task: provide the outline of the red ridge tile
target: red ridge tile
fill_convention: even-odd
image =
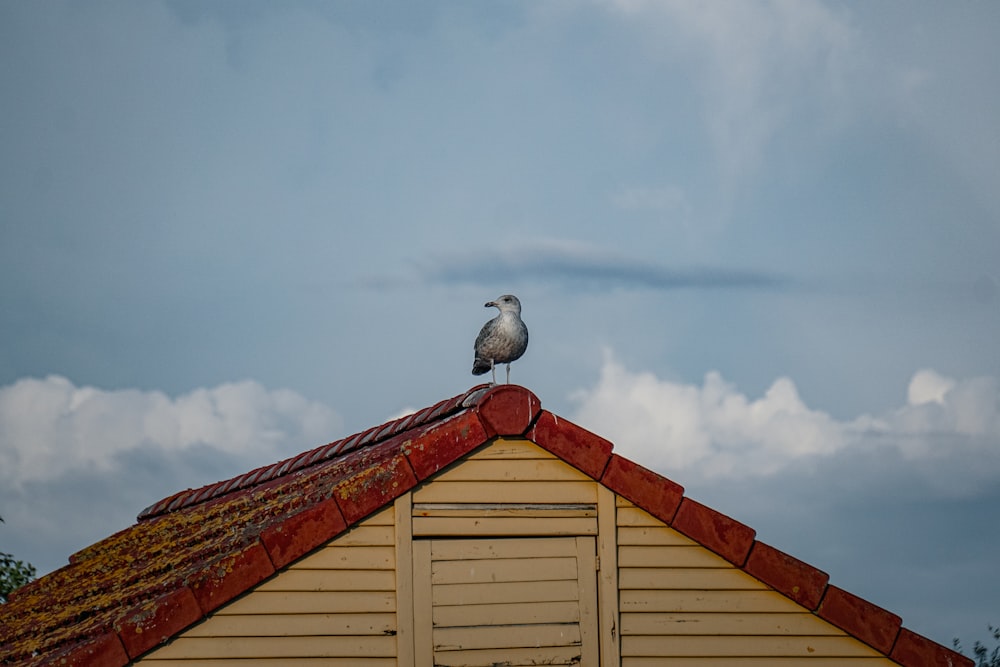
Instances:
[[[33,661],[28,665],[71,667],[122,667],[131,662],[118,636],[113,633],[106,633],[89,640],[60,650],[51,655],[46,655],[37,662]]]
[[[526,435],[527,438],[552,453],[596,480],[600,480],[611,456],[612,443],[574,424],[547,411],[542,410],[534,425]]]
[[[126,614],[114,625],[129,656],[135,658],[153,648],[202,618],[203,614],[191,589],[185,586],[163,595],[152,601],[135,608]]]
[[[165,511],[168,512],[173,511],[185,505],[187,500],[191,495],[191,489],[175,496],[173,501],[166,507]]]
[[[447,410],[448,402],[446,399],[445,401],[441,401],[433,406],[432,407],[431,411],[427,417],[427,421],[433,421],[445,414]]]
[[[390,422],[380,429],[374,437],[374,441],[380,441],[392,434],[397,422]]]
[[[346,529],[347,525],[335,500],[329,499],[296,514],[266,529],[261,535],[261,540],[276,570],[282,568],[328,541]]]
[[[405,456],[401,454],[381,461],[375,465],[354,474],[336,486],[334,496],[346,523],[350,525],[372,513],[416,485],[417,480]]]
[[[346,451],[349,451],[360,448],[375,442],[375,435],[381,430],[381,426],[376,426],[366,430],[350,450],[346,448],[342,449],[337,453],[342,453]]]
[[[975,667],[975,661],[941,645],[906,628],[901,628],[889,658],[905,667]]]
[[[819,616],[883,653],[888,654],[892,648],[901,627],[901,618],[876,605],[833,585],[828,585],[824,596],[815,613]]]
[[[311,452],[310,456],[304,461],[304,466],[307,467],[315,464],[326,457],[342,440],[338,440],[317,448]]]
[[[481,399],[490,389],[492,385],[486,384],[482,384],[470,389],[463,397],[459,404],[463,408],[475,407]]]
[[[453,417],[426,430],[407,436],[401,444],[401,451],[408,459],[418,480],[422,481],[484,443],[488,438],[485,428],[475,414],[470,411]],[[424,444],[429,438],[433,439],[432,447]],[[419,444],[414,444],[416,440],[424,441]]]
[[[531,391],[516,385],[498,385],[486,393],[479,401],[477,410],[489,437],[500,435],[508,436],[523,435],[537,416],[541,409],[539,399]]]
[[[398,421],[398,425],[396,430],[393,435],[395,435],[410,428],[414,424],[416,413],[412,413]]]
[[[206,613],[214,610],[244,592],[273,574],[275,570],[263,545],[257,541],[237,554],[228,556],[206,567],[201,575],[188,583],[201,609]]]
[[[616,454],[613,453],[600,481],[605,486],[639,506],[669,525],[674,517],[683,497],[683,487],[664,477]]]
[[[822,597],[829,579],[828,575],[814,567],[758,540],[753,546],[744,569],[748,573],[811,611],[816,609]]]
[[[719,512],[689,498],[684,498],[671,525],[679,531],[738,566],[742,566],[754,541],[755,530]]]

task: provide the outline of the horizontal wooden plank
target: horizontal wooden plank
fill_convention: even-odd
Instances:
[[[394,507],[391,504],[386,507],[378,511],[361,521],[358,525],[370,526],[379,525],[393,526],[395,521]]]
[[[542,602],[503,604],[479,604],[452,606],[434,606],[433,611],[433,624],[438,627],[493,625],[509,625],[519,623],[568,623],[579,622],[580,618],[579,602],[574,601]]]
[[[497,459],[464,461],[433,478],[435,482],[482,481],[592,481],[588,476],[558,459],[501,460]]]
[[[844,632],[809,612],[795,613],[622,613],[621,618],[621,636],[632,635],[757,635],[846,636]]]
[[[619,572],[619,585],[621,589],[706,590],[770,590],[766,585],[738,569],[710,568],[622,568]]]
[[[237,663],[226,658],[218,659],[182,659],[178,660],[160,659],[155,652],[134,664],[155,665],[162,667],[233,667],[235,663],[239,667],[288,667],[288,661],[284,658],[260,658],[242,659]],[[303,658],[295,659],[295,667],[397,667],[396,657]]]
[[[648,513],[636,507],[619,507],[617,510],[617,524],[619,527],[630,526],[651,526],[662,527],[666,525]]]
[[[181,637],[159,649],[156,653],[162,658],[180,659],[205,658],[212,659],[273,658],[294,659],[312,657],[393,657],[396,653],[396,640],[394,636],[377,636],[263,637],[209,638]]]
[[[619,545],[651,545],[674,546],[697,546],[698,543],[670,528],[665,526],[620,526],[617,532]]]
[[[577,547],[575,538],[556,538],[507,538],[500,540],[479,539],[465,540],[458,539],[436,540],[431,541],[431,560],[486,559],[520,557],[547,557],[576,556]]]
[[[579,625],[574,623],[568,624],[520,624],[516,626],[485,626],[446,628],[435,628],[433,635],[434,652],[498,648],[521,648],[567,646],[581,646],[581,638]]]
[[[363,524],[355,527],[334,539],[330,544],[337,547],[350,546],[379,546],[394,545],[395,538],[393,526]]]
[[[440,561],[432,563],[432,584],[452,584],[497,582],[577,580],[577,558],[562,558],[529,558],[478,560]]]
[[[513,481],[444,482],[435,480],[429,484],[418,488],[413,494],[414,503],[447,503],[470,502],[517,503],[596,503],[597,493],[597,483],[592,481],[564,481],[558,482],[536,481]]]
[[[597,518],[568,517],[562,518],[452,517],[413,517],[413,536],[524,536],[597,535]]]
[[[746,591],[648,590],[623,590],[620,594],[620,608],[622,612],[709,612],[792,613],[799,612],[802,608],[781,594],[770,590]]]
[[[561,503],[557,504],[525,503],[520,504],[506,503],[422,503],[414,505],[413,517],[491,517],[514,518],[553,518],[576,517],[597,517],[596,505],[583,503],[579,504]]]
[[[531,442],[523,439],[498,439],[489,445],[469,455],[465,460],[502,459],[553,459],[557,457]]]
[[[384,569],[393,570],[395,565],[395,548],[391,546],[329,546],[309,556],[298,569],[350,569],[354,570],[367,569]]]
[[[672,657],[669,663],[670,667],[801,667],[805,664],[809,667],[898,667],[897,663],[881,657],[840,657],[828,658],[811,656],[805,661],[799,657]],[[621,667],[663,667],[665,662],[660,657],[628,657],[621,660]]]
[[[438,585],[433,587],[432,598],[434,606],[536,602],[565,601],[574,601],[578,599],[578,581],[560,581]]]
[[[877,657],[877,652],[861,642],[850,637],[803,637],[797,636],[785,637],[763,636],[623,636],[621,642],[622,656],[640,656],[665,658],[679,656],[705,656],[726,657],[735,656],[758,657],[775,657],[779,656],[807,658],[820,657]]]
[[[522,667],[542,665],[581,665],[581,647],[513,648],[463,651],[449,651],[435,652],[433,662],[436,667],[479,667],[493,665],[503,665],[503,667]]]
[[[367,614],[313,614],[235,615],[215,616],[185,632],[185,636],[196,637],[286,636],[359,635],[387,634],[396,630],[396,615],[392,613],[369,613]]]
[[[619,567],[655,567],[659,568],[668,567],[683,568],[687,567],[698,568],[723,568],[734,569],[732,564],[703,547],[697,546],[621,546],[618,551]]]
[[[616,507],[621,508],[631,508],[636,507],[634,503],[625,498],[621,496],[616,494],[615,497],[615,501]]]
[[[357,591],[361,590],[376,591],[388,591],[395,590],[395,574],[393,570],[349,570],[312,569],[308,570],[289,570],[259,585],[256,591]]]
[[[219,615],[252,614],[318,613],[395,612],[395,593],[390,591],[330,592],[278,592],[257,591],[234,601],[218,612]]]

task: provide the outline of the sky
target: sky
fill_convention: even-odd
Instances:
[[[1000,3],[766,1],[733,3],[626,0],[480,3],[195,1],[0,2],[0,517],[0,549],[50,572],[76,551],[132,523],[143,508],[179,490],[234,476],[463,392],[481,380],[470,375],[473,339],[494,311],[481,305],[507,292],[519,296],[532,341],[511,379],[538,394],[544,407],[613,441],[616,451],[680,483],[690,496],[756,528],[758,538],[830,573],[831,582],[901,615],[905,626],[939,641],[983,639],[1000,620],[1000,167]]]

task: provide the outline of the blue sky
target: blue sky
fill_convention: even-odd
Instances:
[[[908,626],[939,641],[980,637],[997,618],[1000,473],[1000,81],[995,74],[1000,8],[996,3],[691,2],[406,2],[0,2],[0,516],[0,547],[49,571],[74,551],[128,524],[143,507],[177,490],[228,477],[462,392],[471,385],[472,340],[490,313],[481,304],[509,291],[520,296],[532,339],[511,378],[537,392],[545,407],[611,438],[619,451],[683,484],[692,496],[754,526],[760,538],[831,572],[833,582],[900,614]]]

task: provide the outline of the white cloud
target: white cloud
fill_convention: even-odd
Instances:
[[[629,372],[608,352],[596,386],[578,392],[572,397],[579,404],[573,419],[613,441],[617,451],[669,475],[680,473],[684,479],[701,480],[762,477],[805,466],[820,466],[837,454],[883,451],[892,465],[910,465],[935,489],[961,495],[1000,481],[1000,388],[994,378],[953,380],[926,369],[917,372],[910,383],[907,404],[879,416],[863,415],[849,421],[840,421],[821,411],[806,406],[790,378],[777,378],[760,398],[750,398],[714,371],[707,374],[701,386],[660,379],[648,372]]]
[[[845,13],[839,13],[818,1],[792,2],[777,0],[754,3],[694,3],[682,1],[612,0],[607,3],[613,11],[645,35],[645,45],[651,57],[667,61],[693,60],[699,72],[705,98],[705,118],[725,191],[721,193],[728,199],[762,164],[765,151],[776,134],[796,119],[809,123],[814,132],[838,118],[846,98],[843,88],[856,58],[856,34]]]
[[[75,470],[107,471],[113,469],[121,456],[146,449],[177,453],[196,447],[208,447],[244,462],[267,463],[328,440],[342,429],[342,419],[330,408],[287,389],[269,390],[254,381],[228,383],[212,388],[200,388],[173,398],[159,391],[117,390],[78,387],[64,377],[50,376],[44,379],[26,378],[0,388],[0,483],[13,485],[52,480]]]

